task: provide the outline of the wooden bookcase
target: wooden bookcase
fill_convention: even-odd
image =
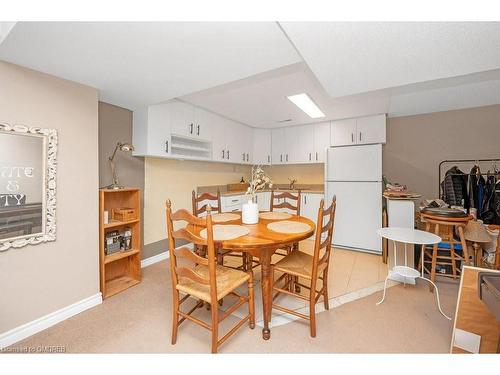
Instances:
[[[100,255],[100,287],[103,298],[107,298],[141,282],[141,215],[140,190],[135,188],[115,189],[100,189],[99,194],[99,219],[100,241],[99,253]],[[126,227],[131,229],[132,233],[131,246],[131,250],[121,251],[108,255],[105,254],[105,237],[106,233],[112,230],[124,230]],[[133,220],[123,221],[112,220],[112,210],[120,208],[134,208],[137,213],[137,218]],[[104,211],[108,211],[109,216],[108,224],[104,224]]]

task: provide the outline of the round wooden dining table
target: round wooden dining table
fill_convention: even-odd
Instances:
[[[241,220],[241,213],[237,212],[232,212],[240,214],[240,219],[219,223],[214,223],[214,225],[241,225],[250,230],[248,234],[234,239],[221,241],[214,240],[216,248],[220,248],[236,252],[245,252],[259,259],[261,266],[261,282],[264,326],[262,330],[263,339],[268,340],[270,337],[269,323],[271,319],[272,309],[272,289],[271,258],[276,250],[308,238],[314,234],[315,226],[314,222],[305,217],[294,215],[288,218],[280,220],[268,220],[260,218],[258,224],[243,224]],[[282,233],[271,230],[266,226],[270,223],[284,220],[299,222],[308,224],[310,228],[307,232],[295,233]],[[190,225],[187,229],[199,237],[200,227]]]

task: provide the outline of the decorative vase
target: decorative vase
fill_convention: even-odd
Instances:
[[[259,215],[258,204],[251,201],[253,200],[248,200],[248,202],[242,205],[242,222],[245,224],[254,224],[258,223]]]

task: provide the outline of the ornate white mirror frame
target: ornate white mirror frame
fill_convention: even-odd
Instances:
[[[30,244],[37,244],[48,241],[54,241],[56,238],[56,180],[57,158],[57,131],[54,129],[48,129],[36,127],[30,127],[22,125],[11,125],[7,123],[0,123],[0,135],[3,133],[38,137],[43,140],[43,172],[42,179],[43,183],[42,202],[42,219],[41,230],[36,233],[27,234],[8,238],[0,239],[0,252],[13,248],[18,248]]]

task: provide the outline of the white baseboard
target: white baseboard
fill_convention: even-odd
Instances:
[[[169,252],[168,250],[166,251],[151,257],[141,260],[141,268],[147,267],[151,265],[161,261],[169,258]],[[193,250],[194,246],[191,242],[187,244],[179,246],[180,247],[184,246],[189,248]]]
[[[99,293],[49,314],[46,315],[8,331],[0,334],[0,349],[7,347],[26,338],[46,329],[73,316],[102,303],[102,296],[100,292]]]
[[[168,250],[166,251],[151,257],[141,260],[141,268],[147,267],[151,265],[159,262],[165,259],[168,259],[169,257],[169,252]]]

